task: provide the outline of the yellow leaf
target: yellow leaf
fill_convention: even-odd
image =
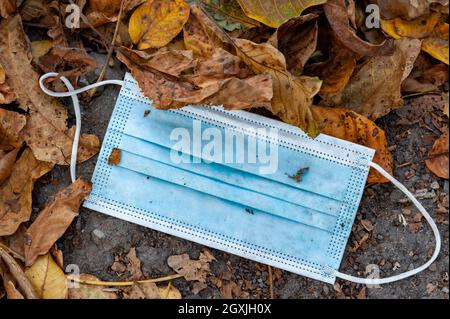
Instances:
[[[182,299],[181,293],[180,293],[178,289],[174,287],[170,282],[166,287],[158,287],[160,294],[160,298],[163,299]]]
[[[39,40],[35,41],[31,41],[31,51],[33,58],[33,59],[37,61],[40,57],[48,53],[53,46],[53,42],[50,40]]]
[[[45,256],[40,256],[32,266],[26,269],[25,273],[35,289],[40,298],[45,299],[66,299],[68,290],[66,277],[64,273],[54,261],[50,254],[43,255]]]
[[[182,29],[189,17],[190,7],[184,0],[149,0],[136,9],[132,15],[129,22],[129,32],[131,40],[137,45],[139,50],[162,47],[168,44]]]
[[[270,74],[273,82],[273,97],[271,105],[268,109],[283,121],[300,127],[309,135],[313,137],[317,136],[320,132],[320,128],[312,116],[310,108],[312,104],[313,97],[319,92],[322,82],[319,78],[303,76],[295,77],[286,70],[286,62],[282,53],[268,43],[261,44],[257,44],[245,39],[236,39],[235,42],[238,48],[237,53],[240,58],[257,74]]]
[[[304,10],[312,6],[326,3],[326,0],[310,0],[302,1],[280,0],[268,0],[264,1],[258,0],[238,0],[245,14],[249,17],[276,29],[285,22],[290,19],[301,15]]]
[[[394,38],[407,37],[418,39],[424,38],[430,35],[433,31],[438,23],[440,18],[440,14],[436,12],[426,15],[425,15],[410,21],[404,20],[400,18],[389,20],[382,20],[381,25],[383,30]]]
[[[433,57],[446,64],[449,65],[449,41],[448,43],[449,37],[449,25],[446,23],[439,23],[436,27],[431,37],[428,38],[422,41],[422,50],[428,53]]]
[[[325,124],[322,130],[322,133],[362,145],[375,149],[376,151],[373,161],[380,165],[388,172],[392,173],[393,160],[389,150],[387,140],[384,131],[380,128],[372,121],[361,115],[347,109],[337,108],[331,108],[315,106],[311,108],[316,120]],[[381,175],[372,169],[369,174],[368,183],[384,183],[388,181]]]

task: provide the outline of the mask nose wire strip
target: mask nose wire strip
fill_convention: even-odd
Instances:
[[[332,273],[338,278],[339,278],[356,283],[370,285],[378,285],[385,284],[401,280],[419,273],[429,267],[437,258],[441,248],[441,238],[437,227],[433,219],[422,205],[406,187],[388,173],[381,167],[375,163],[369,161],[369,165],[379,172],[391,182],[407,196],[418,209],[424,217],[430,226],[435,236],[435,249],[431,258],[423,265],[415,269],[396,275],[390,277],[377,279],[378,278],[362,278],[349,275],[333,270]]]
[[[72,147],[70,166],[70,173],[72,182],[76,181],[76,170],[78,147],[81,129],[81,115],[79,101],[77,94],[87,91],[93,88],[99,87],[108,84],[123,85],[125,81],[117,80],[107,80],[92,84],[76,90],[74,88],[70,82],[66,77],[62,76],[60,78],[67,88],[69,92],[55,92],[50,90],[45,87],[44,82],[47,78],[53,77],[57,77],[59,73],[50,72],[45,74],[40,77],[39,82],[40,87],[43,92],[50,96],[57,97],[71,97],[75,114],[76,120],[75,130]]]

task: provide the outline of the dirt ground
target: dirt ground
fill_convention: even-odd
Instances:
[[[440,96],[427,96],[408,99],[405,107],[381,119],[378,123],[385,131],[389,139],[396,165],[402,167],[395,169],[395,176],[411,190],[421,193],[426,198],[421,200],[434,218],[442,222],[439,226],[443,242],[441,254],[435,263],[427,270],[416,276],[396,283],[385,285],[380,289],[365,289],[366,298],[448,298],[449,249],[448,202],[449,182],[436,177],[427,170],[424,163],[429,149],[440,133],[432,124],[429,110],[440,101]],[[362,276],[368,264],[378,264],[381,269],[381,276],[395,275],[423,264],[431,254],[434,247],[434,239],[430,229],[423,220],[423,227],[415,233],[398,218],[402,214],[408,224],[414,223],[414,216],[417,212],[391,184],[367,186],[357,217],[356,225],[341,266],[341,271]],[[136,247],[144,274],[150,278],[174,273],[166,263],[168,256],[188,252],[192,258],[197,258],[203,246],[82,208],[80,214],[57,244],[63,250],[65,263],[78,265],[82,273],[92,274],[104,280],[122,280],[111,268],[115,255],[126,254],[131,247]],[[335,286],[326,284],[284,271],[275,271],[279,277],[275,280],[274,291],[276,298],[333,298],[356,297],[364,287],[339,280]],[[215,277],[226,271],[230,280],[239,284],[247,281],[252,284],[248,292],[248,298],[269,298],[267,268],[252,261],[211,249],[210,250],[217,259],[211,266]],[[102,140],[120,88],[108,86],[88,105],[83,105],[82,131],[96,134]],[[44,205],[49,196],[70,183],[69,167],[57,167],[50,174],[50,183],[38,182],[33,195],[33,212],[37,213]],[[212,283],[196,295],[191,291],[192,284],[182,279],[178,279],[173,282],[185,298],[221,298],[220,290]],[[355,253],[350,251],[353,244],[365,233],[360,224],[361,219],[370,221],[373,227],[367,239]],[[96,162],[96,157],[78,167],[78,174],[90,180]],[[117,66],[109,71],[108,78],[122,78],[123,72]],[[437,215],[437,203],[447,205],[447,212]],[[101,65],[104,56],[96,55]]]

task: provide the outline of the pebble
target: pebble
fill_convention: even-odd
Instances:
[[[324,295],[328,295],[329,293],[329,289],[327,285],[324,285],[323,287],[323,291]]]
[[[434,263],[430,265],[429,268],[430,271],[435,272],[437,269],[436,264]]]
[[[106,235],[102,231],[98,229],[94,229],[91,234],[92,241],[99,247],[103,246],[102,245],[102,241],[105,239]]]
[[[443,189],[444,193],[449,194],[449,181],[445,181],[444,184],[444,185]]]
[[[411,263],[408,268],[408,271],[410,271],[414,269],[415,267],[413,263]]]
[[[384,239],[384,236],[380,234],[377,234],[376,238],[381,241]]]
[[[446,286],[442,288],[442,292],[447,293],[448,295],[449,291],[449,287]]]
[[[440,186],[439,183],[437,181],[433,181],[435,182],[431,183],[430,187],[432,188],[430,189],[437,190],[441,187]]]

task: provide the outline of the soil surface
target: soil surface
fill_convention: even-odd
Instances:
[[[340,280],[333,286],[284,271],[274,270],[275,277],[274,292],[276,298],[372,298],[448,298],[449,241],[448,213],[449,184],[428,171],[424,162],[434,141],[441,134],[432,123],[431,110],[439,106],[440,96],[425,96],[408,99],[402,109],[393,112],[377,122],[386,132],[397,167],[394,174],[408,189],[421,194],[421,201],[439,225],[443,243],[439,258],[429,269],[411,278],[377,288],[366,288]],[[417,211],[392,184],[367,185],[340,270],[355,275],[364,275],[367,265],[374,264],[379,266],[382,277],[398,274],[421,265],[428,259],[434,249],[434,240],[431,230],[423,219],[421,226],[416,215]],[[167,264],[167,257],[187,252],[193,258],[197,259],[203,246],[114,218],[81,207],[80,214],[63,237],[58,242],[58,246],[63,250],[65,265],[72,264],[78,265],[82,273],[92,274],[103,280],[123,280],[120,276],[110,269],[116,255],[125,255],[131,247],[136,247],[138,256],[142,262],[142,271],[148,277],[157,277],[174,273]],[[245,296],[249,298],[269,298],[268,271],[266,266],[233,255],[210,249],[218,261],[210,263],[214,275],[227,274],[228,279],[242,286],[248,286]],[[98,95],[88,104],[83,105],[82,131],[96,134],[102,140],[119,91],[118,87],[109,86],[100,90]],[[45,180],[53,182],[37,182],[33,195],[33,212],[36,213],[42,209],[50,196],[70,183],[69,167],[56,167]],[[221,298],[221,291],[210,281],[207,288],[194,295],[192,284],[181,278],[172,282],[180,291],[184,298]],[[90,180],[97,158],[92,159],[78,166],[78,175]],[[121,79],[125,72],[117,66],[110,69],[107,78]],[[438,213],[438,205],[446,206],[447,212]],[[96,55],[101,66],[105,56]],[[373,225],[373,230],[367,231],[361,223],[361,219],[370,230]],[[361,245],[356,249],[358,240]]]

